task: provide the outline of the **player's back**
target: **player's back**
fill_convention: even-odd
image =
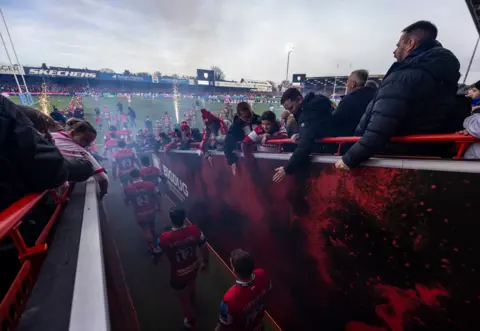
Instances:
[[[139,181],[126,185],[124,188],[124,193],[127,200],[130,201],[134,209],[135,214],[139,222],[145,221],[149,221],[155,215],[156,209],[156,196],[157,188],[153,183],[145,181]]]
[[[132,150],[126,149],[120,149],[113,153],[112,156],[117,164],[118,168],[118,176],[122,176],[129,175],[132,170],[134,169],[135,165],[135,154]]]
[[[123,135],[128,136],[132,134],[131,130],[124,128],[121,130],[116,132],[117,137],[118,136]]]
[[[118,141],[117,139],[113,139],[109,138],[109,140],[105,142],[105,148],[108,150],[113,152],[117,150],[118,148]]]
[[[264,308],[266,295],[271,290],[271,280],[263,269],[256,269],[253,273],[251,282],[242,282],[238,281],[225,293],[221,306],[221,314],[220,318],[223,324],[232,326],[232,330],[252,331],[261,330],[262,323],[264,316]]]
[[[141,176],[144,181],[148,181],[158,185],[159,183],[160,172],[158,168],[154,166],[149,166],[151,167],[145,167],[140,170]]]
[[[200,229],[194,225],[186,225],[180,228],[167,231],[161,234],[159,239],[161,248],[166,254],[171,264],[171,269],[172,275],[179,277],[183,276],[198,268],[198,261],[196,248],[203,245],[205,243],[205,239]]]

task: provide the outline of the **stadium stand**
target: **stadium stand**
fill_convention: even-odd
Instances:
[[[248,245],[261,256],[260,261],[270,268],[279,288],[271,305],[274,315],[290,330],[299,330],[298,324],[336,329],[359,330],[384,330],[383,326],[371,326],[366,323],[392,322],[390,315],[403,311],[395,327],[400,330],[407,322],[440,331],[448,322],[458,331],[478,320],[477,311],[469,305],[479,297],[475,264],[478,244],[475,221],[479,214],[469,201],[474,201],[480,171],[478,163],[461,160],[469,145],[480,142],[475,136],[452,134],[415,135],[391,138],[390,143],[455,143],[457,148],[453,160],[384,155],[367,161],[363,170],[347,174],[332,171],[331,165],[339,160],[344,145],[358,142],[361,137],[339,137],[318,139],[316,143],[337,145],[335,155],[312,155],[313,168],[281,187],[273,187],[269,177],[273,165],[289,159],[290,153],[282,153],[282,146],[294,143],[292,139],[267,140],[269,144],[278,145],[277,153],[253,155],[260,165],[255,172],[239,172],[234,189],[247,189],[249,193],[234,198],[233,185],[226,185],[224,164],[216,161],[225,156],[221,152],[213,151],[214,161],[204,167],[195,152],[199,143],[190,144],[191,150],[174,150],[169,156],[161,150],[152,153],[153,162],[166,168],[174,180],[166,178],[172,199],[180,194],[174,185],[189,185],[193,202],[188,200],[188,192],[176,200],[195,211],[192,221],[208,228],[220,252],[217,258],[226,260],[228,249],[248,235]],[[29,330],[33,328],[57,330],[138,330],[152,320],[143,315],[140,322],[135,310],[103,202],[98,197],[97,183],[90,179],[74,186],[67,183],[58,189],[25,196],[0,213],[0,249],[2,268],[1,286],[0,319],[2,330]],[[26,77],[31,92],[42,92],[42,83],[48,80],[51,93],[68,94],[91,92],[98,93],[159,93],[171,91],[172,77],[161,83],[131,75],[104,76],[105,80],[98,79],[99,72],[93,70],[50,67],[40,76],[28,68]],[[207,95],[211,93],[266,92],[266,81],[242,80],[249,88],[233,84],[215,87],[197,85],[189,79],[181,79],[181,91]],[[347,77],[307,77],[301,86],[307,91],[319,92],[334,97],[344,94]],[[23,226],[39,211],[44,221],[33,241],[21,230]],[[12,94],[18,92],[11,75],[0,75],[0,91]],[[480,0],[466,0],[469,9],[480,34]],[[319,304],[318,293],[336,294],[330,305]],[[473,187],[464,197],[454,194],[467,184]],[[405,195],[411,195],[408,206],[394,206]],[[68,267],[61,268],[65,252],[70,256]],[[361,322],[354,321],[363,317],[368,309],[373,317]],[[387,258],[370,249],[366,246],[387,251]],[[152,314],[152,305],[138,305]],[[68,77],[59,77],[51,71],[68,73]],[[237,206],[256,199],[248,208]],[[233,231],[220,222],[227,218]],[[431,314],[439,306],[445,314]],[[296,293],[289,293],[292,284],[297,284]],[[337,217],[331,210],[341,214],[337,223],[331,221]],[[137,300],[153,294],[149,292],[137,296]],[[383,76],[369,77],[380,83]],[[274,223],[280,219],[289,221],[284,224]],[[308,205],[310,199],[317,199],[316,204]],[[272,199],[259,203],[265,195]],[[411,192],[418,189],[420,193],[415,196]],[[283,251],[286,241],[291,245]],[[456,228],[446,227],[453,222]],[[426,288],[435,283],[438,287]],[[249,156],[238,153],[241,158]]]

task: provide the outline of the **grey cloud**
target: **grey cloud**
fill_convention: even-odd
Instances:
[[[55,65],[96,68],[109,67],[119,71],[127,68],[133,71],[155,71],[195,75],[195,68],[205,68],[214,64],[221,67],[231,79],[249,78],[283,80],[286,72],[286,43],[293,43],[296,49],[291,58],[290,75],[299,71],[310,76],[321,75],[347,74],[351,69],[366,68],[372,73],[384,73],[394,61],[392,53],[402,28],[419,19],[432,20],[439,28],[439,39],[457,55],[462,64],[462,70],[466,69],[477,35],[465,4],[454,0],[438,0],[433,7],[431,0],[404,0],[400,3],[382,0],[347,1],[307,0],[181,0],[171,1],[149,0],[30,0],[28,7],[12,2],[6,5],[5,11],[21,60],[26,63],[35,64],[46,62]],[[479,78],[480,67],[475,61],[469,80]]]

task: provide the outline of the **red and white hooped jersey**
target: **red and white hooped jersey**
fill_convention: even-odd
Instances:
[[[247,135],[243,141],[244,144],[248,144],[250,145],[257,144],[257,151],[262,152],[267,152],[274,153],[278,151],[278,145],[271,144],[265,143],[267,144],[262,144],[261,140],[265,133],[262,126],[259,125],[252,131]],[[288,138],[287,132],[284,126],[279,125],[279,130],[271,135],[272,139],[284,139]]]
[[[94,171],[94,175],[105,172],[105,170],[98,162],[86,149],[79,145],[75,143],[69,135],[62,131],[60,132],[56,132],[50,133],[53,139],[57,148],[61,152],[64,157],[69,157],[77,159],[83,159],[88,161],[92,164]]]

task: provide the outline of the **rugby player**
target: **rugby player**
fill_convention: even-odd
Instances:
[[[236,284],[231,287],[225,294],[221,303],[219,321],[215,331],[264,331],[263,323],[265,299],[272,286],[269,278],[263,269],[254,269],[254,261],[250,254],[240,249],[237,249],[231,252],[230,259],[230,265],[236,277]]]
[[[187,224],[185,212],[184,209],[174,208],[169,211],[172,228],[160,235],[155,252],[159,258],[165,251],[171,265],[170,285],[175,291],[179,299],[184,316],[184,324],[186,328],[191,329],[195,328],[194,306],[195,298],[195,282],[199,268],[202,272],[208,269],[209,254],[204,235],[197,226]],[[199,264],[197,253],[197,246],[201,250],[203,261]]]
[[[156,185],[150,182],[141,180],[140,170],[134,168],[130,173],[131,180],[132,182],[124,187],[125,202],[127,205],[132,204],[134,211],[136,220],[138,224],[143,230],[143,234],[147,243],[149,253],[153,253],[155,247],[154,242],[154,238],[156,237],[155,230],[155,218],[157,211],[160,211],[160,196]]]
[[[159,179],[163,178],[162,177],[158,168],[152,165],[151,166],[150,160],[147,156],[143,156],[141,160],[142,167],[140,171],[142,179],[142,180],[151,182],[158,186],[160,182]]]
[[[118,150],[118,142],[116,134],[116,132],[110,132],[109,137],[109,139],[105,141],[105,144],[103,153],[103,157],[111,158],[110,157],[114,152]]]
[[[124,140],[119,140],[117,145],[119,149],[112,153],[113,162],[112,163],[112,174],[115,181],[118,177],[123,187],[130,182],[130,175],[131,171],[135,169],[136,164],[140,166],[136,157],[135,153],[131,150],[126,148],[126,144]]]

